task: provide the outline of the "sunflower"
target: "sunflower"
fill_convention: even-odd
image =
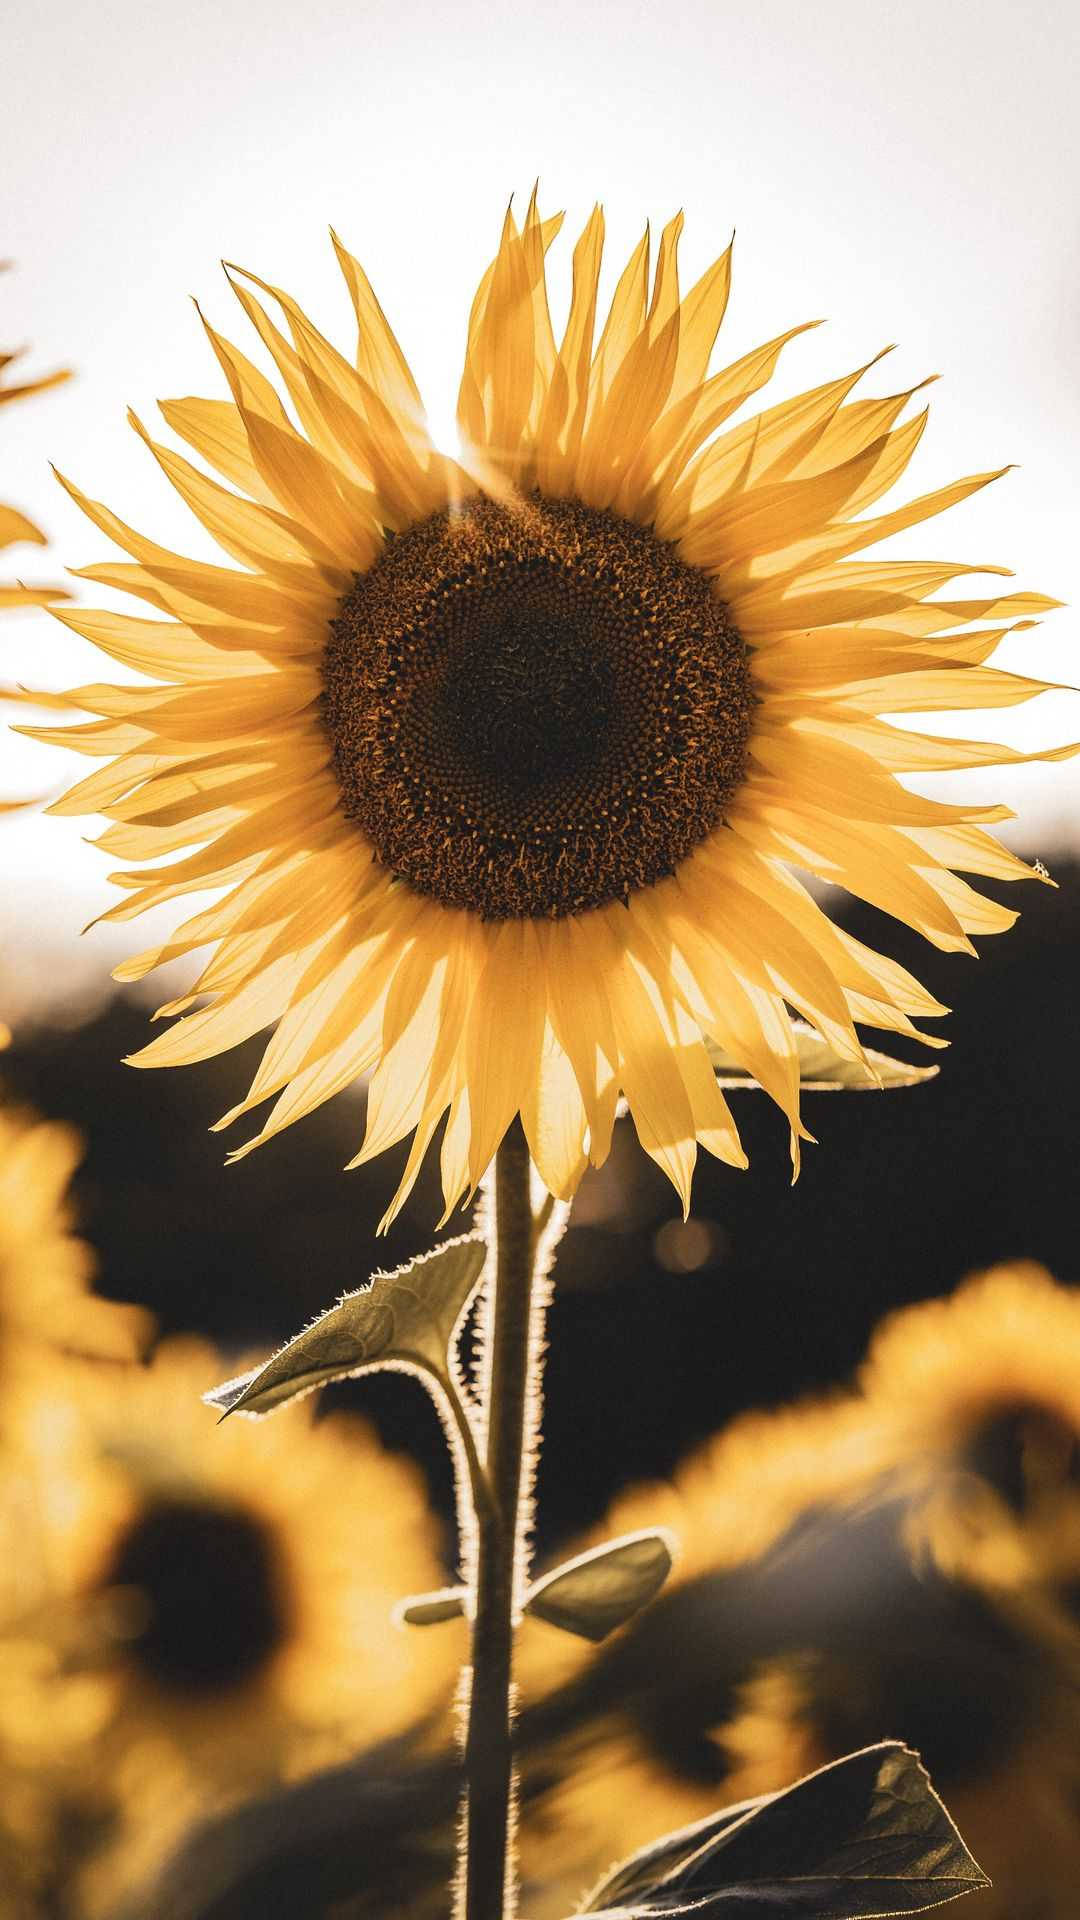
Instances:
[[[91,1248],[75,1232],[70,1186],[85,1149],[75,1129],[16,1106],[0,1106],[0,1378],[16,1354],[50,1349],[117,1360],[135,1359],[145,1347],[150,1333],[150,1316],[140,1309],[98,1299],[89,1290],[97,1265]]]
[[[13,1105],[0,1106],[0,1809],[0,1916],[16,1920],[46,1910],[72,1838],[64,1810],[73,1807],[79,1745],[95,1709],[92,1691],[76,1684],[51,1699],[48,1720],[41,1716],[41,1680],[50,1658],[31,1628],[50,1596],[42,1549],[44,1516],[64,1509],[68,1486],[51,1475],[58,1454],[66,1450],[41,1416],[41,1395],[54,1393],[62,1375],[74,1378],[82,1356],[106,1363],[130,1362],[146,1346],[152,1321],[142,1310],[98,1299],[89,1291],[96,1265],[91,1249],[76,1233],[69,1185],[84,1150],[75,1130]]]
[[[1080,1576],[1080,1293],[1057,1283],[1045,1267],[1022,1260],[970,1276],[952,1296],[906,1308],[888,1317],[875,1333],[858,1381],[870,1417],[892,1434],[896,1459],[905,1461],[923,1493],[908,1528],[913,1548],[926,1548],[946,1571],[1019,1594],[1043,1588],[1060,1603],[1063,1622],[1078,1623],[1076,1582]]]
[[[214,1428],[199,1396],[222,1372],[222,1358],[199,1340],[175,1338],[162,1343],[151,1366],[109,1376],[87,1367],[36,1383],[32,1426],[45,1461],[44,1498],[34,1518],[35,1549],[44,1573],[30,1655],[16,1623],[14,1665],[24,1679],[6,1736],[26,1775],[57,1767],[61,1742],[47,1731],[80,1699],[85,1706],[64,1752],[116,1812],[118,1837],[87,1870],[86,1895],[92,1910],[110,1909],[122,1891],[151,1871],[193,1820],[269,1784],[337,1761],[440,1710],[453,1693],[461,1649],[456,1635],[409,1635],[392,1616],[403,1593],[441,1583],[437,1535],[416,1470],[382,1450],[366,1426],[346,1414],[308,1422],[300,1435],[283,1424]]]
[[[887,1412],[913,1450],[961,1458],[987,1426],[1015,1412],[1038,1412],[1080,1440],[1080,1293],[1057,1283],[1046,1269],[1034,1261],[1017,1261],[970,1276],[951,1296],[919,1303],[890,1314],[876,1330],[859,1374],[859,1388],[870,1404]]]
[[[931,1731],[938,1751],[926,1757],[999,1891],[1002,1917],[1039,1893],[1049,1915],[1072,1913],[1080,1851],[1076,1725],[1080,1607],[1080,1297],[1033,1262],[1017,1262],[972,1276],[951,1295],[894,1312],[876,1329],[853,1391],[740,1417],[680,1465],[670,1482],[625,1490],[584,1545],[663,1522],[681,1541],[668,1597],[599,1658],[568,1636],[527,1620],[522,1647],[522,1691],[564,1735],[541,1751],[536,1776],[546,1784],[522,1838],[527,1864],[559,1883],[565,1913],[580,1882],[649,1837],[704,1817],[717,1804],[777,1789],[881,1730],[912,1740],[920,1723]],[[552,1705],[567,1682],[579,1707],[559,1720]]]
[[[889,1422],[870,1410],[860,1394],[842,1392],[738,1417],[677,1465],[671,1479],[627,1486],[616,1497],[602,1521],[574,1546],[583,1550],[624,1534],[664,1526],[677,1542],[675,1562],[665,1592],[704,1576],[730,1573],[763,1558],[811,1511],[823,1507],[851,1511],[871,1496],[898,1467],[897,1437]],[[582,1672],[592,1655],[582,1640],[528,1620],[522,1635],[520,1663],[525,1691],[533,1696]]]
[[[5,384],[7,370],[19,356],[16,351],[0,351],[0,406],[43,391],[68,378],[68,371],[61,370],[35,380],[13,385]],[[24,542],[42,545],[46,544],[46,537],[36,525],[15,507],[0,502],[0,548]],[[48,604],[52,599],[68,597],[61,588],[29,587],[22,584],[0,582],[0,609]],[[9,264],[0,261],[0,272]]]
[[[898,1309],[878,1324],[853,1387],[739,1416],[678,1464],[671,1479],[625,1488],[602,1521],[578,1546],[586,1549],[616,1535],[664,1525],[680,1544],[670,1586],[745,1567],[766,1555],[813,1512],[854,1513],[879,1498],[901,1496],[911,1516],[906,1536],[915,1551],[929,1545],[946,1571],[973,1580],[1067,1590],[1080,1574],[1080,1292],[1062,1286],[1036,1262],[1020,1261],[972,1275],[950,1296]],[[526,1685],[549,1684],[579,1671],[586,1656],[579,1641],[535,1626],[524,1645]]]
[[[229,282],[280,376],[289,403],[241,351],[203,322],[232,398],[164,401],[164,419],[230,486],[136,427],[166,476],[238,567],[192,562],[144,537],[65,481],[90,518],[133,558],[82,569],[82,578],[132,594],[165,620],[78,608],[56,616],[154,684],[80,687],[68,699],[90,719],[37,735],[107,760],[55,807],[109,817],[99,844],[125,861],[113,920],[210,888],[221,897],[117,972],[126,981],[207,944],[215,950],[189,993],[161,1010],[186,1016],[134,1057],[146,1067],[202,1060],[277,1023],[247,1097],[219,1125],[275,1098],[251,1150],[364,1074],[371,1076],[361,1161],[414,1134],[393,1217],[443,1117],[442,1176],[447,1212],[476,1185],[516,1113],[547,1187],[562,1196],[607,1155],[621,1092],[643,1143],[687,1203],[698,1145],[736,1167],[747,1161],[706,1051],[714,1041],[746,1067],[787,1114],[796,1172],[803,1129],[792,1009],[853,1063],[866,1064],[856,1023],[912,1035],[916,1018],[946,1011],[903,969],[831,923],[792,868],[847,888],[954,952],[1016,918],[959,877],[962,871],[1014,880],[1032,872],[984,830],[1008,810],[944,804],[909,791],[896,776],[1040,757],[894,727],[882,715],[1020,703],[1045,684],[985,665],[1000,639],[1055,603],[1033,592],[937,599],[946,582],[990,568],[854,557],[970,495],[998,475],[982,472],[873,518],[863,514],[901,475],[925,428],[925,410],[897,425],[914,391],[851,400],[864,367],[732,425],[732,417],[767,381],[796,327],[718,372],[707,371],[729,292],[730,249],[680,298],[677,217],[664,229],[651,282],[647,231],[597,326],[603,219],[597,208],[576,245],[569,318],[558,342],[549,315],[544,261],[561,219],[540,219],[534,195],[520,230],[511,212],[471,308],[453,457],[432,444],[415,381],[361,266],[334,238],[360,330],[355,366],[318,331],[288,294],[236,269]]]

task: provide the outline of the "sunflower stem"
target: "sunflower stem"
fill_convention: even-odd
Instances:
[[[466,1795],[460,1920],[508,1920],[516,1911],[516,1783],[513,1753],[513,1645],[527,1576],[532,1487],[540,1423],[544,1318],[548,1298],[547,1265],[568,1210],[562,1207],[556,1233],[546,1217],[543,1232],[532,1206],[529,1151],[517,1121],[499,1148],[488,1196],[489,1271],[483,1305],[484,1346],[481,1408],[485,1434],[484,1472],[489,1496],[485,1512],[476,1512],[474,1607],[465,1748]]]

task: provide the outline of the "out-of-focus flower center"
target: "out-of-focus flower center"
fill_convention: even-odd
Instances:
[[[375,567],[356,578],[332,626],[324,663],[324,712],[345,814],[363,830],[383,864],[423,894],[490,919],[567,915],[623,898],[665,876],[718,825],[743,772],[753,701],[746,647],[706,578],[646,529],[608,512],[533,495],[509,507],[483,498],[429,518],[392,539]]]
[[[118,1542],[103,1578],[106,1587],[126,1591],[133,1600],[133,1632],[128,1651],[139,1667],[160,1686],[179,1695],[204,1696],[253,1679],[285,1642],[291,1629],[291,1614],[284,1571],[273,1538],[259,1520],[242,1509],[179,1498],[155,1501],[131,1524]]]
[[[985,1418],[975,1427],[961,1454],[965,1464],[993,1487],[1018,1515],[1026,1511],[1040,1495],[1080,1485],[1080,1446],[1071,1424],[1038,1402],[1019,1400],[987,1408]]]

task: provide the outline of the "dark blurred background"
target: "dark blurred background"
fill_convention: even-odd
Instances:
[[[1040,1259],[1065,1283],[1080,1280],[1075,1228],[1080,1052],[1074,981],[1080,942],[1080,865],[1060,865],[1057,890],[1033,885],[1000,891],[1023,914],[1013,933],[983,941],[979,961],[940,955],[869,908],[847,908],[843,922],[862,939],[898,957],[954,1011],[943,1025],[951,1049],[937,1056],[882,1039],[886,1051],[940,1062],[938,1079],[907,1091],[806,1096],[806,1121],[821,1143],[805,1150],[800,1180],[791,1188],[785,1121],[762,1094],[732,1094],[752,1172],[740,1175],[702,1155],[695,1180],[693,1219],[683,1226],[672,1189],[637,1147],[630,1121],[620,1122],[610,1163],[585,1179],[558,1262],[539,1491],[540,1556],[599,1517],[620,1485],[661,1474],[733,1414],[845,1379],[887,1308],[948,1291],[970,1269],[1018,1256]],[[374,1229],[397,1180],[405,1148],[347,1176],[339,1170],[360,1144],[363,1104],[348,1094],[232,1168],[222,1164],[231,1138],[206,1131],[252,1077],[261,1041],[197,1068],[142,1073],[121,1063],[148,1038],[146,1006],[120,994],[77,1030],[21,1028],[3,1066],[11,1091],[82,1129],[88,1152],[75,1186],[82,1229],[99,1254],[104,1293],[152,1306],[165,1330],[200,1330],[231,1351],[270,1348],[345,1289],[425,1248],[441,1210],[436,1153],[388,1237]],[[387,1444],[422,1460],[438,1510],[449,1523],[451,1487],[441,1432],[424,1393],[401,1376],[379,1376],[338,1391],[374,1418]]]

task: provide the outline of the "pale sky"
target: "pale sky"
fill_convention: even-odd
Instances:
[[[734,292],[719,349],[726,361],[803,318],[830,323],[792,345],[770,399],[854,367],[890,341],[898,348],[869,378],[866,392],[889,392],[936,371],[930,426],[903,486],[912,493],[1012,460],[1019,469],[894,550],[1013,567],[1017,583],[1080,602],[1077,447],[1080,443],[1080,136],[1075,106],[1080,14],[1063,0],[1024,14],[1007,5],[796,3],[635,7],[624,0],[541,0],[526,10],[464,1],[436,12],[414,0],[152,6],[106,3],[23,8],[5,30],[4,112],[0,120],[0,253],[17,264],[0,282],[0,341],[33,343],[32,367],[73,366],[74,382],[0,416],[0,492],[50,532],[53,550],[10,549],[4,577],[51,578],[109,552],[51,479],[49,459],[162,544],[211,551],[123,419],[128,403],[158,432],[157,396],[224,391],[187,296],[255,355],[217,261],[230,257],[289,289],[347,349],[352,317],[325,231],[330,221],[365,263],[439,421],[450,422],[470,294],[495,245],[505,202],[540,178],[544,210],[568,210],[554,277],[563,287],[573,239],[597,198],[607,211],[609,277],[650,221],[685,208],[684,275],[688,281],[736,235]],[[93,979],[152,930],[100,930],[75,949],[76,929],[113,900],[107,858],[81,840],[94,825],[30,817],[0,831],[0,934],[9,953],[17,923],[50,950],[43,976],[56,992]],[[1008,838],[1048,857],[1078,835],[1080,763],[953,778],[949,789],[1007,801],[1020,815]],[[2,674],[50,686],[117,672],[43,614],[4,618]],[[1080,737],[1080,700],[1050,694],[1026,709],[943,726],[1033,746]],[[997,661],[1051,681],[1080,678],[1076,611],[1062,610]],[[3,788],[56,789],[85,765],[7,736]]]

